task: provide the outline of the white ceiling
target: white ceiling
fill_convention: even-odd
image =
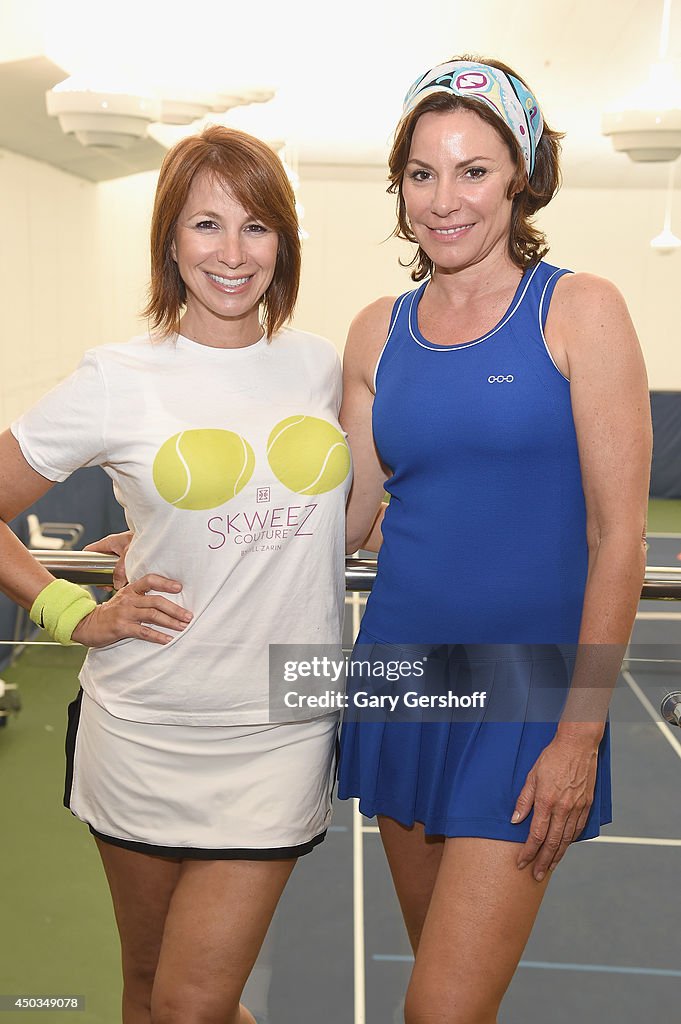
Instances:
[[[390,134],[407,88],[424,69],[456,53],[469,52],[498,57],[515,67],[535,90],[550,126],[565,131],[564,168],[566,185],[589,187],[663,188],[667,177],[667,165],[635,165],[600,135],[601,113],[645,81],[649,65],[657,57],[663,0],[556,0],[544,5],[506,0],[347,0],[333,8],[316,0],[259,0],[247,12],[243,6],[213,5],[192,12],[184,0],[135,0],[136,18],[127,18],[121,7],[89,0],[88,12],[100,7],[107,17],[85,20],[79,0],[51,0],[49,10],[69,39],[79,32],[93,54],[130,73],[138,65],[162,61],[165,74],[197,62],[227,89],[245,77],[278,87],[278,97],[269,105],[236,109],[225,120],[268,137],[289,138],[302,163],[384,166]],[[50,51],[52,59],[19,60],[6,41],[21,28],[19,15],[28,0],[2,0],[0,11],[0,146],[50,162],[93,181],[157,167],[164,150],[150,139],[123,154],[95,153],[63,135],[44,111],[44,90],[73,70],[69,56]],[[677,10],[672,9],[669,55],[681,64],[681,0],[676,0]]]
[[[45,108],[45,92],[64,79],[65,71],[45,57],[36,57],[12,62],[0,63],[0,147],[49,163],[68,172],[92,181],[109,179],[158,168],[166,150],[151,138],[142,140],[129,150],[97,149],[82,146],[75,138],[62,132],[56,119],[47,115]]]

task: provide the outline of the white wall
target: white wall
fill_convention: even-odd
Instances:
[[[3,311],[0,329],[0,419],[4,426],[75,366],[83,350],[98,341],[93,326],[99,303],[96,270],[98,246],[97,241],[96,186],[41,163],[0,149],[0,307]]]
[[[90,346],[124,339],[145,329],[138,313],[144,302],[148,271],[148,231],[155,181],[153,172],[94,185],[28,159],[0,151],[0,298],[4,312],[0,361],[0,416],[3,426],[75,366],[81,352]],[[550,262],[610,277],[624,293],[642,342],[652,388],[681,390],[681,252],[664,257],[649,248],[649,239],[661,229],[665,195],[661,191],[574,189],[564,189],[540,219],[551,240]],[[341,351],[352,315],[377,295],[398,293],[412,287],[408,272],[398,266],[398,256],[408,257],[410,247],[393,239],[385,241],[393,226],[394,198],[385,194],[385,183],[379,168],[303,168],[300,196],[305,208],[304,225],[310,236],[304,246],[303,280],[295,321],[299,327],[328,336]]]
[[[35,56],[42,53],[44,49],[44,13],[46,0],[0,0],[0,62],[13,61]],[[5,97],[4,102],[8,101]]]
[[[303,224],[310,237],[304,242],[302,283],[295,321],[298,327],[325,335],[342,351],[351,319],[365,305],[381,295],[398,294],[411,286],[408,273],[397,264],[401,255],[409,255],[409,245],[389,238],[394,225],[394,198],[385,195],[385,186],[379,171],[349,174],[339,171],[336,177],[302,177],[300,195],[305,211]]]
[[[145,330],[145,323],[138,313],[146,303],[150,268],[149,247],[149,232],[157,175],[155,171],[100,183],[97,187],[98,252],[97,264],[99,291],[99,303],[97,329],[99,344],[119,342]]]
[[[599,274],[612,280],[624,295],[640,338],[648,370],[650,388],[656,390],[681,390],[681,249],[670,255],[663,255],[649,247],[650,239],[662,230],[666,194],[661,190],[564,189],[542,213],[540,222],[551,244],[548,260],[558,265]],[[681,220],[681,193],[676,192],[677,220]]]

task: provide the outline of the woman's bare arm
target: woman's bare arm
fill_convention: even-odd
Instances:
[[[516,810],[521,821],[534,808],[530,837],[520,852],[520,864],[534,860],[535,877],[556,865],[585,825],[593,796],[598,745],[602,737],[608,704],[634,623],[645,570],[645,536],[652,442],[649,396],[645,368],[638,340],[623,298],[612,284],[592,275],[580,274],[563,278],[556,287],[546,336],[563,350],[567,364],[587,515],[588,570],[576,663],[571,689],[554,741],[542,753],[518,799]]]
[[[384,297],[364,309],[352,323],[345,348],[343,372],[343,400],[340,415],[341,424],[346,432],[352,453],[354,476],[347,507],[347,537],[346,550],[351,553],[363,547],[376,551],[380,545],[380,525],[385,481],[390,472],[381,462],[373,439],[372,416],[374,393],[373,378],[376,364],[385,341],[394,299]]]

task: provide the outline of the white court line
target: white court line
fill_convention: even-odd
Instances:
[[[362,816],[359,811],[359,801],[355,799],[353,803],[353,945],[354,955],[354,1024],[366,1024],[365,928],[364,913],[364,877]],[[353,637],[357,637],[360,628],[361,612],[361,600],[358,592],[354,592],[351,597]]]
[[[628,670],[623,669],[621,673],[623,677],[652,719],[674,751],[681,759],[681,744],[672,731],[672,727],[660,718],[659,712],[655,708],[646,695],[641,689],[634,678]]]
[[[681,620],[681,612],[638,612],[636,615],[636,620],[665,620],[669,621],[674,620]]]
[[[41,641],[9,640],[7,641],[0,641],[0,646],[18,646],[22,647],[29,646],[39,646],[44,647],[49,646],[62,647],[66,646],[56,641]],[[83,646],[74,642],[73,644],[67,646]]]
[[[353,936],[354,958],[354,1024],[366,1024],[366,1001],[364,907],[363,831],[361,827],[361,816],[358,809],[358,800],[353,800]]]
[[[601,835],[588,842],[628,845],[649,846],[676,847],[681,847],[681,839],[651,838],[653,837],[637,837],[617,836]]]
[[[656,533],[647,533],[647,538],[672,538],[681,540],[681,534],[677,533],[671,533],[660,532]]]

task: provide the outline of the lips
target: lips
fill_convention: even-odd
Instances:
[[[429,231],[439,237],[455,237],[463,233],[474,226],[472,224],[467,224],[463,225],[458,225],[445,228],[442,227],[438,228],[429,227]]]
[[[246,286],[250,281],[253,275],[250,275],[231,278],[209,272],[206,272],[206,276],[221,289],[229,292],[239,290]]]

